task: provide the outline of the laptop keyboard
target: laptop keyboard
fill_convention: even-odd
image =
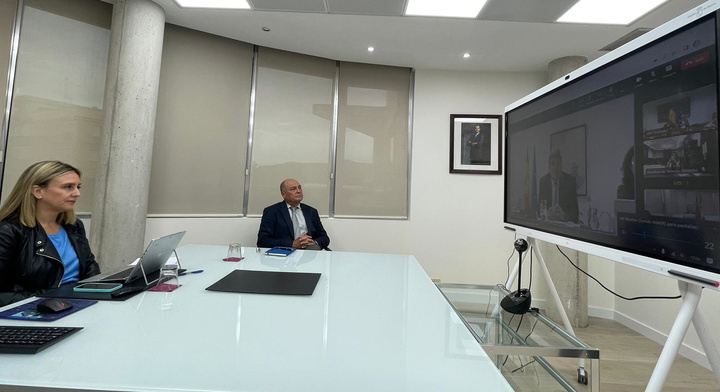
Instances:
[[[114,274],[101,279],[102,281],[119,280],[124,280],[129,276],[132,271],[132,267],[121,271]]]
[[[0,326],[0,353],[34,354],[54,344],[83,328],[81,327],[61,327],[39,326]]]

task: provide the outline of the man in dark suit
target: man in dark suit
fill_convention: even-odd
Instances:
[[[328,249],[330,240],[320,220],[318,212],[315,208],[300,202],[304,199],[301,185],[295,179],[286,179],[280,185],[280,190],[284,201],[272,205],[264,209],[258,235],[257,246],[269,248],[277,246],[290,246],[300,249]]]
[[[540,206],[544,203],[547,209],[547,219],[555,221],[569,221],[577,223],[579,219],[579,209],[578,205],[575,178],[571,175],[562,171],[562,157],[558,149],[551,152],[549,159],[549,173],[542,177],[539,183],[539,196]]]
[[[472,164],[490,164],[489,143],[489,138],[487,134],[488,132],[482,129],[480,125],[475,125],[475,133],[468,138],[467,142],[466,142],[470,149],[469,156],[470,154],[469,163]]]

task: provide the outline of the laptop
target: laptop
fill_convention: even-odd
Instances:
[[[140,259],[133,265],[114,270],[107,273],[97,275],[86,279],[79,283],[98,282],[117,282],[126,284],[139,279],[145,279],[147,284],[152,283],[146,279],[151,274],[160,270],[170,257],[187,231],[183,231],[172,234],[151,240]]]

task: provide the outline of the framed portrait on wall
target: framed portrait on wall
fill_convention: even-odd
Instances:
[[[450,114],[450,173],[483,174],[502,174],[502,164],[501,160],[502,150],[502,115],[495,115]]]

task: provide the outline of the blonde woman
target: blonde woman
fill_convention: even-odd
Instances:
[[[61,285],[75,282],[100,273],[99,267],[91,251],[82,222],[75,217],[74,206],[80,196],[81,172],[72,166],[58,161],[46,161],[33,164],[23,172],[7,200],[0,208],[0,306],[4,306]]]

